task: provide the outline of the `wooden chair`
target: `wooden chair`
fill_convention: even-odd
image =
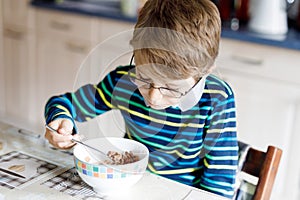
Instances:
[[[255,190],[252,200],[269,200],[271,195],[272,190],[275,179],[279,165],[282,153],[282,150],[274,146],[269,146],[266,152],[261,151],[250,147],[247,152],[246,157],[241,170],[246,173],[254,176],[258,178],[258,182],[255,188]]]

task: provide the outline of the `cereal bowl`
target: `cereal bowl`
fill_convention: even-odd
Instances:
[[[106,194],[120,190],[125,190],[129,188],[139,181],[142,177],[147,167],[149,156],[149,152],[146,146],[136,141],[124,138],[110,137],[100,138],[86,140],[85,143],[102,151],[107,154],[109,151],[120,152],[132,152],[134,156],[138,156],[138,160],[132,163],[119,165],[109,164],[105,164],[106,159],[98,155],[94,152],[82,145],[78,144],[74,147],[74,160],[76,169],[78,173],[82,180],[92,187],[95,192],[103,194]]]

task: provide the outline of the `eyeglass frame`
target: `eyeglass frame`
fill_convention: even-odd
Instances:
[[[179,91],[170,88],[164,87],[158,87],[154,86],[154,83],[151,83],[146,81],[142,79],[136,78],[136,73],[135,76],[131,76],[129,73],[129,78],[131,82],[137,86],[139,88],[141,88],[141,86],[139,87],[140,86],[136,84],[133,79],[146,83],[144,84],[149,86],[143,89],[152,89],[150,88],[158,89],[162,95],[174,98],[180,98],[184,96],[188,93],[199,83],[202,78],[201,76],[196,82],[190,89],[183,93]],[[176,96],[164,94],[161,90],[161,89],[168,90],[176,93],[181,96]],[[133,54],[130,61],[129,66],[133,66],[132,63],[134,58],[134,54]]]

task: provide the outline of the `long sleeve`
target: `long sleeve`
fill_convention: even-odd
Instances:
[[[86,121],[95,117],[113,108],[112,102],[113,96],[113,89],[115,84],[116,76],[115,71],[113,71],[104,78],[100,83],[96,85],[88,84],[81,87],[76,91],[72,93],[66,93],[62,95],[53,97],[49,99],[46,105],[45,110],[45,114],[46,124],[58,118],[66,118],[70,119],[73,123],[76,131],[76,128],[74,120],[81,122]]]
[[[204,171],[201,178],[200,187],[231,199],[234,194],[235,175],[236,173],[238,158],[238,147],[236,131],[236,116],[234,95],[228,85],[224,82],[227,92],[221,93],[213,100],[213,109],[211,114],[207,121],[206,128],[206,132],[204,140],[204,148],[202,154],[204,158],[203,161]],[[215,88],[211,88],[209,91],[213,92]],[[213,96],[217,96],[214,93]]]

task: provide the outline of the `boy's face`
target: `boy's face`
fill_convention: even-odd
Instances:
[[[192,88],[196,83],[195,79],[192,77],[186,79],[176,80],[168,80],[161,78],[159,78],[149,70],[147,68],[143,68],[137,67],[136,70],[136,77],[146,82],[151,83],[151,87],[139,87],[139,90],[145,100],[146,105],[150,106],[151,108],[159,110],[159,109],[163,109],[167,108],[171,106],[177,106],[181,98],[173,94],[177,92],[176,91],[180,94],[184,94]]]

